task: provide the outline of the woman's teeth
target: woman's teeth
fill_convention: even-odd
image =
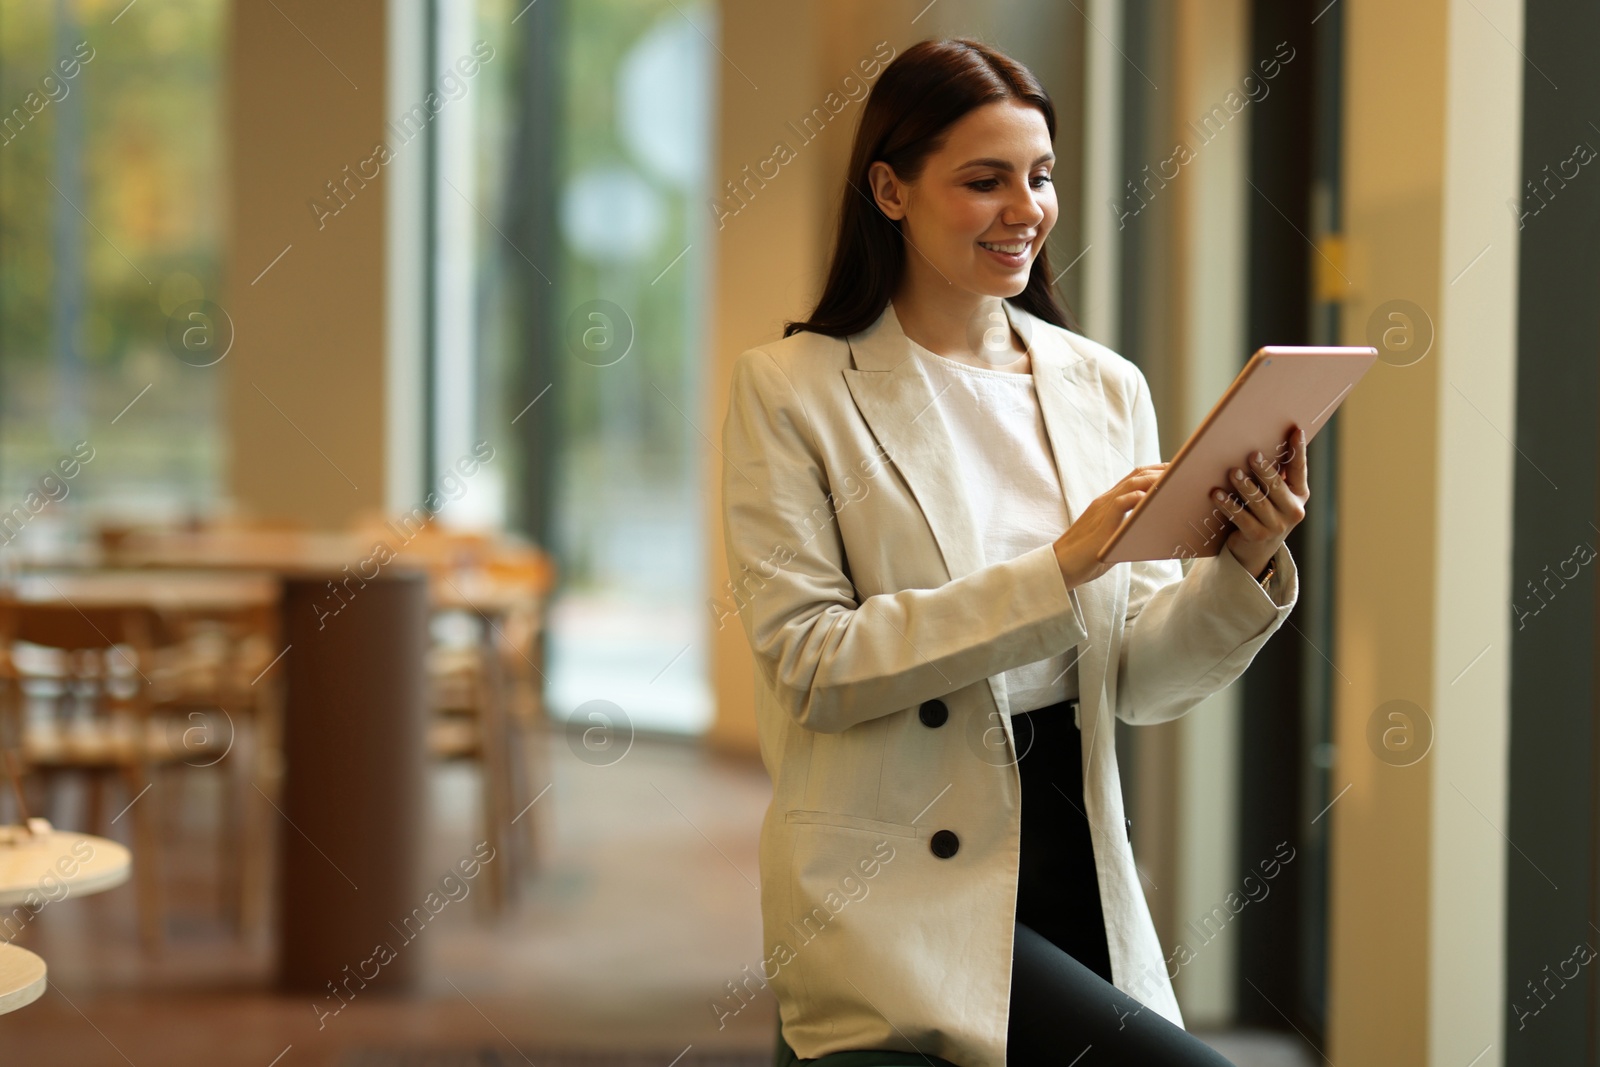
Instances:
[[[1023,253],[1029,246],[1029,242],[1020,242],[1003,244],[980,242],[981,246],[994,251],[1013,255]]]

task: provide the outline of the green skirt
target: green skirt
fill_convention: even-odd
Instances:
[[[776,1046],[775,1067],[858,1067],[929,1067],[959,1067],[938,1057],[926,1056],[914,1052],[892,1051],[847,1051],[832,1053],[817,1059],[800,1060],[783,1037],[780,1023]]]

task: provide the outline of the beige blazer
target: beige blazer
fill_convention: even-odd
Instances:
[[[1050,544],[988,566],[941,407],[890,306],[872,327],[846,340],[805,332],[743,352],[734,363],[722,438],[724,531],[731,582],[721,608],[745,628],[758,672],[754,703],[761,755],[775,790],[761,830],[759,855],[764,941],[758,975],[748,967],[734,1008],[769,983],[779,1002],[783,1036],[803,1060],[851,1048],[916,1051],[973,1067],[1004,1067],[1020,832],[1020,786],[1003,671],[1077,647],[1085,791],[1115,986],[1181,1027],[1182,1020],[1126,832],[1112,716],[1137,725],[1172,720],[1239,676],[1296,603],[1298,573],[1285,547],[1265,590],[1232,556],[1116,565],[1101,578],[1068,591]],[[1136,366],[1105,347],[1005,303],[1010,322],[1028,343],[1037,393],[1071,519],[1136,465],[1161,461],[1148,383]]]

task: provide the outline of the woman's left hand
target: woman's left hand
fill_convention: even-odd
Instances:
[[[1223,513],[1236,527],[1228,536],[1225,546],[1252,576],[1259,577],[1288,534],[1304,517],[1309,494],[1304,431],[1294,426],[1284,443],[1288,461],[1280,473],[1273,458],[1256,453],[1247,459],[1246,467],[1230,471],[1231,495],[1218,488],[1213,490],[1213,498]]]

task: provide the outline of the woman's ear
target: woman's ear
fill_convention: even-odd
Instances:
[[[868,180],[875,203],[884,214],[891,219],[898,220],[904,218],[906,211],[906,186],[898,179],[890,165],[880,160],[869,165]]]

